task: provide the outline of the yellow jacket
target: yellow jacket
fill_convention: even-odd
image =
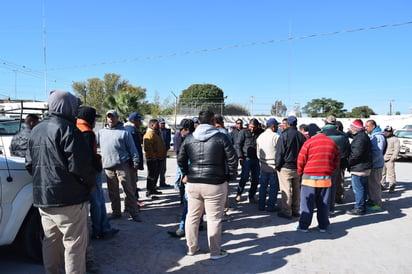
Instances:
[[[167,153],[166,148],[159,134],[155,131],[149,128],[148,128],[146,132],[143,137],[143,145],[146,159],[150,160],[151,159],[165,159]]]

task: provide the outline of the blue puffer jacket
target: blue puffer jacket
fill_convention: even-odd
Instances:
[[[382,168],[384,165],[384,152],[386,148],[386,138],[384,133],[380,128],[378,125],[369,135],[371,141],[372,163],[372,168],[375,169]]]

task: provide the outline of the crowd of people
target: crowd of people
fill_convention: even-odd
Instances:
[[[326,232],[335,209],[335,204],[345,203],[344,175],[346,170],[351,173],[351,185],[355,198],[354,207],[346,213],[353,215],[361,215],[382,210],[382,192],[388,189],[385,183],[389,182],[389,192],[394,192],[396,187],[395,162],[398,156],[400,146],[391,126],[381,129],[374,120],[363,121],[358,119],[351,122],[349,132],[344,132],[343,126],[334,115],[327,116],[321,129],[317,124],[299,125],[297,117],[289,115],[279,123],[274,117],[262,124],[256,119],[252,119],[243,127],[244,121],[238,119],[234,128],[228,131],[224,124],[224,117],[205,109],[196,117],[182,120],[179,129],[174,136],[174,148],[178,165],[174,187],[179,190],[182,207],[181,221],[177,230],[168,232],[173,237],[186,237],[187,255],[192,257],[199,249],[197,232],[203,228],[203,217],[205,213],[210,254],[210,259],[215,260],[228,256],[227,252],[221,248],[222,220],[229,207],[229,182],[236,180],[240,168],[240,177],[235,195],[235,201],[240,203],[248,181],[248,203],[257,205],[258,210],[276,212],[278,217],[290,220],[297,218],[297,231],[308,232],[316,208],[319,232]],[[33,190],[34,206],[39,208],[44,231],[43,256],[46,273],[56,273],[65,268],[66,273],[85,273],[88,260],[87,256],[90,239],[106,239],[115,236],[120,230],[112,227],[109,220],[129,216],[131,221],[141,222],[137,172],[147,166],[146,197],[155,200],[163,193],[158,189],[170,187],[166,181],[167,154],[170,149],[171,132],[163,118],[151,119],[145,134],[141,134],[140,129],[143,116],[136,112],[130,113],[127,123],[123,124],[116,110],[108,110],[105,114],[105,127],[94,133],[97,118],[101,117],[93,107],[81,106],[81,101],[69,92],[57,90],[50,92],[48,101],[49,113],[41,122],[35,115],[27,115],[25,128],[12,140],[11,149],[13,155],[26,158],[26,168],[33,177]],[[107,182],[108,191],[112,212],[108,217],[102,185],[103,180]],[[122,212],[119,189],[121,185],[125,195],[124,207]],[[90,204],[91,229],[87,225],[88,203]]]

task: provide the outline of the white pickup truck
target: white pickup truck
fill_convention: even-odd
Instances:
[[[25,168],[25,159],[18,157],[11,157],[9,153],[9,146],[12,135],[6,135],[0,134],[0,228],[0,245],[6,245],[13,244],[18,250],[23,252],[29,257],[36,260],[41,260],[42,256],[42,244],[43,232],[39,214],[37,209],[33,207],[33,201],[32,178]]]

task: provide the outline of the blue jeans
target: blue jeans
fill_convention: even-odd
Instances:
[[[261,172],[260,175],[259,201],[258,205],[260,210],[264,210],[266,207],[266,203],[267,191],[269,185],[268,197],[269,196],[267,203],[267,206],[268,210],[274,210],[277,199],[277,195],[279,190],[279,183],[278,176],[276,171],[272,172]]]
[[[257,187],[259,183],[259,177],[260,169],[259,160],[256,158],[251,158],[247,157],[244,161],[242,166],[241,177],[241,178],[238,185],[237,191],[237,195],[241,195],[243,192],[247,181],[249,181],[249,172],[251,175],[251,185],[249,191],[249,199],[255,198],[254,197],[257,191]]]
[[[352,180],[352,188],[354,193],[355,199],[355,204],[354,208],[361,211],[366,211],[365,204],[367,198],[368,190],[368,176],[360,176],[352,174],[351,176]]]
[[[95,188],[92,192],[91,190],[90,212],[92,224],[92,236],[99,236],[103,233],[112,230],[111,226],[107,217],[104,193],[102,187],[102,179],[103,177],[101,172],[96,175],[96,181]]]

